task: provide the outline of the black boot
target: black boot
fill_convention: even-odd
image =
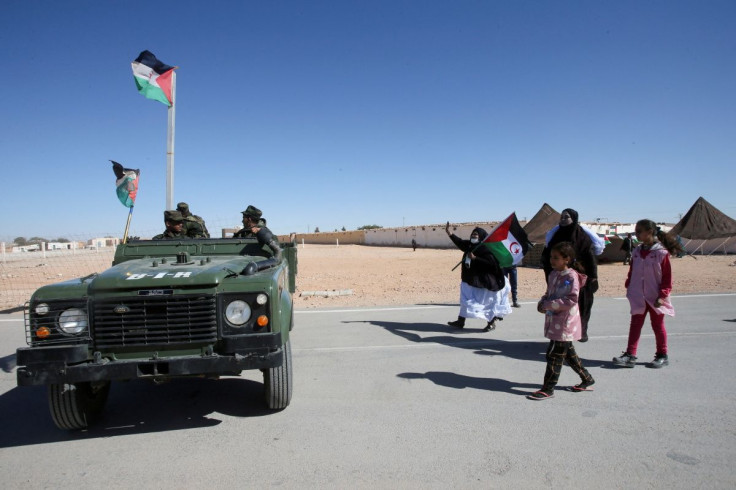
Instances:
[[[483,330],[484,332],[488,332],[496,329],[495,320],[498,318],[494,318],[493,320],[488,322],[486,326]]]
[[[452,321],[448,322],[448,325],[453,327],[460,328],[464,328],[465,320],[465,318],[461,316],[458,316],[458,318],[456,321]]]

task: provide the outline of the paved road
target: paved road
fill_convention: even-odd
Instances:
[[[576,346],[597,382],[593,393],[558,391],[554,399],[538,402],[527,400],[524,395],[539,388],[544,372],[542,318],[529,303],[516,310],[491,334],[481,332],[482,322],[474,320],[462,331],[452,330],[444,324],[456,316],[457,306],[420,306],[403,308],[297,312],[293,338],[296,392],[290,408],[273,414],[262,409],[260,374],[218,380],[178,380],[159,386],[143,382],[114,384],[103,421],[87,432],[68,433],[56,430],[48,414],[44,388],[15,387],[14,350],[25,343],[21,315],[0,315],[0,477],[5,488],[192,488],[196,487],[383,488],[736,488],[736,382],[733,376],[736,366],[736,294],[675,297],[678,316],[669,320],[671,366],[657,371],[643,366],[654,353],[654,339],[647,325],[640,346],[641,364],[634,369],[614,369],[609,360],[625,348],[628,319],[627,301],[618,299],[596,299],[589,343]],[[576,375],[565,366],[560,387],[577,383]]]

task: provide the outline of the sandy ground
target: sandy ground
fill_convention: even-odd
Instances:
[[[458,249],[449,250],[373,247],[354,245],[300,245],[298,249],[298,271],[295,304],[298,309],[425,304],[458,304],[460,269],[453,270],[463,255]],[[93,272],[100,272],[111,265],[112,251],[106,253],[42,258],[34,256],[3,264],[0,276],[0,311],[17,307],[27,301],[33,291],[41,285],[84,276]],[[673,259],[674,294],[736,292],[736,256],[713,255]],[[623,286],[628,268],[620,263],[599,265],[599,296],[618,297],[625,295]],[[518,271],[518,293],[520,301],[534,301],[542,295],[545,288],[543,271],[539,269],[520,267]]]
[[[309,308],[408,305],[413,304],[459,304],[460,269],[452,270],[462,257],[460,250],[392,248],[345,245],[337,247],[329,245],[299,245],[296,307],[302,309]],[[736,292],[736,257],[729,255],[672,258],[674,286],[673,294],[717,292]],[[624,284],[629,267],[616,263],[599,265],[599,290],[596,295],[603,297],[620,297],[625,295]],[[541,269],[518,267],[518,295],[520,302],[537,300],[545,291],[544,273]],[[308,294],[319,291],[330,291],[344,294],[332,296],[313,296]]]

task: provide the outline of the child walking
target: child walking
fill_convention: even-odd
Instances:
[[[550,341],[546,354],[547,364],[542,389],[526,397],[533,400],[542,400],[552,398],[559,378],[562,366],[565,361],[581,377],[581,383],[572,387],[572,391],[592,391],[591,386],[596,382],[584,367],[574,348],[573,341],[581,339],[582,333],[582,324],[578,304],[579,290],[585,283],[587,278],[581,265],[575,261],[575,250],[570,242],[559,242],[550,250],[550,264],[553,270],[549,274],[547,291],[537,304],[538,312],[545,314],[544,334]]]
[[[631,309],[631,318],[627,349],[621,356],[612,358],[614,365],[630,368],[636,365],[638,344],[646,316],[649,312],[651,325],[655,335],[656,347],[655,358],[647,367],[661,368],[669,364],[668,356],[667,337],[664,320],[665,315],[674,316],[675,312],[670,300],[672,285],[671,265],[669,255],[683,251],[679,241],[660,230],[652,220],[644,219],[637,222],[635,228],[636,237],[641,243],[633,252],[625,285]]]

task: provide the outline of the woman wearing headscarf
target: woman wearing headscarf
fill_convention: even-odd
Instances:
[[[559,226],[555,233],[549,238],[543,251],[541,260],[545,275],[545,280],[547,280],[552,269],[550,262],[550,250],[556,244],[562,242],[570,242],[575,252],[576,261],[582,265],[588,278],[584,286],[580,288],[578,303],[582,325],[582,335],[579,341],[585,343],[588,339],[587,330],[594,298],[594,293],[598,290],[597,271],[597,260],[595,256],[595,246],[589,234],[578,222],[578,214],[575,210],[568,208],[563,210],[560,216]]]
[[[502,320],[505,315],[512,313],[508,300],[509,287],[504,277],[503,271],[495,257],[487,247],[480,245],[489,234],[482,228],[476,227],[471,233],[470,240],[461,239],[451,232],[449,221],[446,225],[446,232],[455,245],[463,251],[461,275],[460,300],[460,311],[457,320],[448,322],[448,325],[459,328],[464,328],[466,318],[480,318],[488,321],[484,331],[490,331],[494,329],[496,320]]]

